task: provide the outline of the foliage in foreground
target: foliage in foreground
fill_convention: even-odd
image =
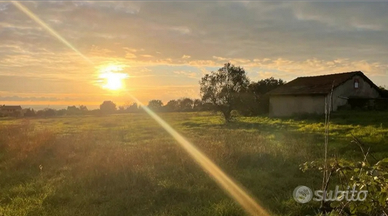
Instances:
[[[358,190],[364,190],[368,192],[358,198],[365,199],[362,201],[350,201],[346,199],[346,195],[350,199],[356,199],[356,196],[341,194],[338,198],[342,200],[332,201],[328,201],[324,203],[323,210],[331,215],[374,215],[378,216],[387,214],[388,210],[388,158],[384,158],[376,163],[371,165],[366,161],[354,162],[334,160],[334,159],[328,162],[328,166],[329,174],[334,182],[340,185],[340,190],[345,191],[350,191],[353,187]],[[304,171],[311,169],[324,171],[323,162],[313,161],[308,163],[304,163],[300,168]],[[330,198],[334,198],[332,193]]]

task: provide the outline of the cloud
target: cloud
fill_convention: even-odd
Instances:
[[[356,2],[349,4],[349,2],[339,2],[334,4],[316,3],[307,3],[301,4],[294,8],[295,13],[297,18],[301,20],[309,20],[323,23],[332,28],[336,28],[339,30],[366,30],[379,31],[388,30],[388,24],[386,11],[388,10],[388,4],[385,2]]]
[[[188,27],[182,26],[177,26],[169,28],[173,31],[175,31],[183,35],[190,34],[191,32],[191,31]]]
[[[386,24],[383,18],[388,16],[384,12],[387,4],[381,3],[376,4],[370,3],[311,3],[305,2],[283,3],[249,2],[245,4],[229,2],[211,2],[207,4],[195,2],[175,3],[161,2],[146,2],[135,4],[122,2],[107,4],[94,2],[90,4],[48,4],[38,3],[34,12],[44,20],[58,20],[63,22],[55,22],[51,24],[53,28],[57,29],[62,35],[81,49],[98,45],[102,49],[108,49],[115,53],[119,53],[122,47],[129,47],[133,50],[147,50],[146,56],[162,50],[164,57],[176,58],[183,55],[189,55],[193,60],[209,59],[213,56],[223,56],[237,58],[276,58],[305,59],[313,57],[324,59],[333,57],[340,58],[357,58],[357,60],[369,60],[377,58],[381,61],[387,61],[381,56],[388,51],[379,45],[388,41],[382,32],[375,29],[385,29]],[[39,45],[49,49],[61,47],[56,40],[36,26],[34,30],[8,29],[7,31],[19,33],[17,37],[12,39],[19,41],[34,40],[34,46]],[[4,18],[4,22],[16,28],[30,28],[35,25],[30,22],[26,25],[27,18],[18,11],[12,10],[11,14]],[[138,11],[130,14],[126,11]],[[36,37],[42,37],[41,41]]]
[[[200,77],[198,73],[189,71],[174,71],[173,73],[178,75],[182,75],[188,78],[192,78],[198,80],[199,80]]]
[[[61,98],[53,97],[29,97],[11,96],[0,96],[0,101],[58,101],[62,100],[67,101],[65,100],[69,101],[69,98],[59,99]],[[71,99],[70,101],[72,101]]]
[[[127,52],[125,56],[125,58],[129,59],[133,59],[136,58],[136,55],[132,53],[128,52]]]
[[[0,91],[13,91],[17,97],[24,92],[33,92],[38,99],[42,93],[52,91],[58,94],[69,93],[79,94],[83,91],[105,94],[92,84],[97,74],[96,67],[113,63],[127,66],[125,72],[131,75],[137,81],[130,85],[132,89],[155,85],[172,85],[193,86],[183,92],[190,94],[198,94],[198,80],[201,75],[218,68],[229,61],[246,69],[253,80],[273,76],[289,80],[299,76],[358,70],[362,70],[380,85],[388,83],[387,73],[388,67],[388,36],[388,3],[384,2],[291,2],[108,2],[64,2],[22,2],[32,11],[66,39],[81,52],[93,61],[95,65],[90,65],[39,26],[11,4],[4,2],[0,3],[0,79]],[[166,94],[150,89],[152,93],[165,98],[181,95],[182,91],[176,87],[169,89],[170,93]],[[147,90],[143,88],[142,93],[146,99]]]
[[[140,56],[143,56],[141,57],[148,58],[152,58],[154,56],[146,54],[145,54]]]

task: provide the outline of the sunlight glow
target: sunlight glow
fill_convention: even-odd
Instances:
[[[104,73],[106,74],[102,74],[100,77],[106,80],[105,84],[102,87],[110,90],[116,90],[123,89],[124,85],[123,80],[127,78],[128,76],[127,74],[119,73]]]
[[[188,153],[214,180],[227,194],[243,207],[244,210],[251,215],[261,215],[265,216],[269,215],[251,196],[228,176],[215,164],[211,160],[192,144],[176,131],[167,123],[155,113],[142,104],[137,98],[128,93],[130,97],[136,101],[147,113],[175,139],[183,149],[185,149]],[[128,74],[120,73],[122,67],[115,65],[111,65],[103,68],[100,71],[100,79],[105,80],[105,84],[101,86],[113,90],[120,89],[125,89],[123,82],[124,79],[128,78]],[[93,62],[85,56],[39,18],[20,3],[13,1],[12,3],[28,16],[35,21],[60,41],[77,53],[89,63],[93,65]]]
[[[146,106],[142,105],[142,103],[136,98],[131,95],[130,96],[136,103],[140,104],[143,109],[163,128],[175,139],[182,148],[186,150],[193,159],[201,166],[203,170],[207,172],[220,187],[232,198],[242,206],[245,211],[251,215],[258,216],[265,216],[269,215],[243,188],[236,183],[215,164],[205,155],[198,149],[175,130],[166,122],[155,113]]]
[[[130,77],[127,74],[119,72],[122,71],[124,67],[117,65],[109,65],[104,67],[100,68],[100,73],[99,78],[101,79],[102,85],[101,85],[103,88],[115,91],[117,90],[121,90],[125,88],[124,80]]]

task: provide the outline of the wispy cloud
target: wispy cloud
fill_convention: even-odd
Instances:
[[[108,93],[92,84],[98,72],[97,67],[108,64],[118,64],[127,66],[124,72],[131,76],[127,86],[145,100],[159,98],[166,100],[186,94],[198,97],[198,80],[203,74],[220,67],[228,61],[246,68],[252,80],[260,79],[272,76],[289,80],[299,76],[358,70],[363,71],[379,85],[388,85],[388,46],[388,13],[388,3],[384,2],[341,2],[206,2],[64,2],[23,2],[23,4],[66,39],[83,54],[94,61],[97,66],[91,66],[45,31],[11,4],[6,2],[0,3],[0,87],[1,97],[14,97],[23,100],[23,94],[29,93],[28,98],[64,98],[53,96],[41,96],[48,92],[55,94],[69,94],[75,100],[83,100],[83,93],[94,93],[93,100],[104,99]],[[159,87],[170,86],[166,92],[155,90]]]

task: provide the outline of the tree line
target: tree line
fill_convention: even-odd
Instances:
[[[269,98],[266,93],[286,83],[281,79],[269,78],[260,80],[256,82],[251,82],[247,76],[245,70],[241,67],[232,65],[231,63],[226,63],[223,67],[206,75],[201,78],[200,85],[201,98],[203,103],[210,103],[213,111],[217,111],[222,113],[226,121],[230,121],[232,117],[232,111],[234,110],[238,111],[241,115],[250,116],[258,115],[268,113],[269,109]]]
[[[280,86],[285,84],[285,80],[272,78],[262,79],[256,82],[249,80],[245,71],[242,67],[232,65],[231,63],[226,63],[224,66],[217,70],[204,75],[199,82],[201,97],[200,99],[183,98],[171,100],[164,104],[161,100],[155,99],[148,102],[147,107],[156,112],[189,112],[210,111],[221,112],[226,121],[230,121],[233,110],[237,111],[240,115],[249,116],[259,115],[268,113],[269,105],[269,98],[266,93]],[[105,101],[101,104],[99,109],[89,110],[85,105],[75,106],[69,106],[65,109],[56,110],[49,108],[37,111],[29,108],[24,110],[24,116],[28,117],[33,116],[52,116],[73,115],[96,114],[127,113],[142,112],[141,106],[136,103],[121,106],[117,106],[113,101]]]
[[[76,115],[99,114],[129,113],[133,113],[142,112],[141,105],[134,103],[126,105],[118,106],[112,101],[104,101],[98,109],[89,110],[86,106],[82,105],[78,106],[69,106],[65,109],[59,109],[47,108],[40,110],[35,110],[31,108],[24,109],[23,113],[25,117],[46,117],[53,116]],[[210,104],[203,104],[200,99],[183,98],[179,99],[171,100],[164,105],[162,101],[156,99],[149,101],[147,106],[151,109],[156,112],[188,112],[211,111]]]
[[[201,79],[199,83],[200,87],[201,99],[197,99],[193,100],[188,98],[170,101],[164,106],[161,100],[152,100],[148,103],[148,107],[155,111],[179,112],[192,111],[212,111],[221,112],[226,121],[230,121],[232,117],[232,111],[237,111],[240,115],[249,116],[253,116],[265,114],[269,113],[269,98],[266,93],[280,86],[285,84],[285,81],[271,77],[266,79],[262,79],[256,82],[252,81],[248,78],[245,70],[239,66],[235,66],[230,63],[226,63],[224,66],[217,70],[205,75]]]

